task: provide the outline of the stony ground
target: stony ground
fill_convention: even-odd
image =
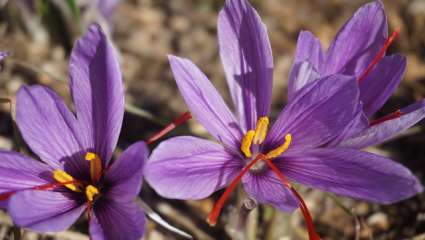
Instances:
[[[159,129],[161,125],[187,109],[178,93],[168,65],[166,55],[171,53],[192,59],[209,77],[229,101],[222,67],[218,57],[216,35],[216,18],[223,1],[203,0],[122,0],[112,23],[111,36],[120,52],[127,92],[126,97],[128,104],[152,114],[143,117],[130,108],[126,114],[119,145],[123,148],[135,141],[145,138]],[[52,87],[69,100],[68,88],[66,84],[68,57],[73,41],[80,35],[79,26],[68,12],[60,7],[52,9],[53,13],[41,19],[33,14],[20,11],[11,3],[0,11],[0,50],[11,50],[14,54],[6,63],[0,75],[0,97],[14,98],[17,89],[23,84],[44,84]],[[378,240],[425,239],[425,194],[393,205],[383,206],[345,198],[335,198],[322,192],[301,188],[301,192],[312,212],[318,231],[323,239],[374,239]],[[345,22],[364,1],[348,0],[251,0],[268,27],[274,56],[273,112],[277,113],[285,103],[288,71],[290,67],[298,33],[302,29],[310,30],[320,37],[325,44],[329,43],[339,27]],[[379,114],[384,115],[425,96],[425,0],[384,0],[390,28],[401,27],[401,34],[389,51],[405,54],[408,60],[407,72],[401,85]],[[211,229],[204,220],[219,194],[202,201],[177,201],[162,199],[145,184],[140,197],[168,222],[192,235],[197,239],[238,239],[236,214],[244,198],[241,192],[228,206],[217,227]],[[252,211],[242,229],[245,233],[241,239],[307,239],[304,223],[299,210],[292,214],[279,213],[266,206],[260,206]],[[398,138],[381,146],[368,150],[392,157],[407,166],[425,183],[425,131],[423,122]],[[81,220],[71,231],[57,234],[40,235],[27,231],[23,232],[23,239],[89,239],[86,235],[87,223],[83,216]],[[13,149],[13,127],[8,105],[3,104],[0,113],[0,148]],[[145,239],[181,239],[177,235],[150,221]],[[194,134],[207,137],[205,130],[193,120],[172,134]],[[0,219],[0,238],[11,239],[13,229],[7,215],[2,213]],[[89,14],[80,18],[81,26],[97,17]]]

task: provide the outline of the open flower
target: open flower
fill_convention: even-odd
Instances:
[[[217,203],[208,220],[211,224],[215,224],[219,212],[230,192],[241,179],[246,192],[261,203],[270,204],[283,211],[291,211],[300,206],[306,219],[311,239],[319,239],[314,231],[309,214],[301,198],[286,178],[313,187],[343,195],[380,203],[390,203],[404,199],[422,191],[422,186],[409,170],[399,164],[377,155],[357,150],[323,146],[342,132],[355,116],[363,112],[359,99],[359,91],[355,78],[336,74],[324,77],[307,85],[295,93],[269,130],[269,114],[272,83],[273,62],[271,50],[265,26],[256,12],[246,0],[227,0],[218,18],[218,29],[220,53],[237,116],[233,115],[217,91],[203,73],[189,60],[171,56],[169,58],[174,77],[186,103],[194,116],[220,144],[199,138],[187,136],[173,138],[163,142],[154,150],[146,166],[146,178],[149,183],[161,196],[178,199],[201,199],[224,187],[229,186]]]
[[[398,34],[398,29],[388,38],[387,20],[381,1],[374,1],[361,7],[354,15],[342,28],[335,37],[327,51],[323,51],[319,40],[311,32],[303,31],[299,35],[294,63],[291,70],[288,89],[288,98],[291,99],[297,91],[312,81],[334,74],[341,74],[355,76],[355,80],[358,84],[360,89],[360,100],[363,105],[363,114],[359,114],[353,123],[359,126],[353,130],[351,124],[340,136],[328,144],[333,145],[360,148],[380,143],[407,129],[421,120],[425,117],[425,101],[421,101],[396,111],[380,119],[368,121],[372,116],[382,107],[398,86],[404,74],[406,67],[406,60],[404,56],[397,54],[385,57],[385,52]]]
[[[70,63],[70,86],[76,114],[72,113],[56,93],[43,86],[22,87],[17,94],[16,121],[24,139],[33,152],[40,158],[42,163],[15,152],[0,151],[0,198],[15,223],[19,226],[40,232],[65,230],[77,220],[85,210],[89,217],[89,231],[92,239],[140,239],[144,231],[145,219],[143,211],[133,202],[141,187],[144,161],[147,157],[148,151],[144,142],[135,143],[125,150],[115,161],[111,161],[117,142],[122,124],[124,109],[124,98],[121,74],[115,52],[98,25],[92,25],[87,32],[76,44],[72,52]]]

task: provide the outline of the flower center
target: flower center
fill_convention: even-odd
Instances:
[[[320,238],[315,231],[312,219],[307,207],[302,198],[280,171],[272,161],[283,154],[289,147],[292,141],[292,134],[286,134],[284,143],[265,154],[258,152],[267,135],[269,120],[267,117],[261,117],[257,122],[256,129],[247,131],[247,132],[243,138],[241,144],[240,149],[246,158],[252,158],[252,151],[255,151],[255,156],[242,170],[230,184],[229,186],[216,203],[209,215],[207,221],[210,225],[214,226],[224,205],[230,194],[235,188],[244,175],[249,171],[252,173],[260,173],[268,166],[274,173],[282,184],[291,191],[298,200],[300,208],[306,221],[310,239],[313,240],[319,240]]]
[[[259,153],[259,149],[261,149],[261,145],[264,141],[267,135],[269,125],[269,121],[268,117],[261,117],[257,122],[255,130],[249,130],[244,136],[241,143],[240,149],[246,158],[250,158],[252,160],[256,158],[258,154],[264,154],[264,160],[274,159],[274,158],[278,157],[287,150],[292,140],[292,135],[288,133],[285,137],[285,142],[281,145],[265,154]],[[259,173],[265,169],[266,165],[263,161],[259,161],[252,166],[250,170],[253,173]],[[252,158],[253,154],[256,157]]]
[[[90,163],[90,174],[92,182],[98,182],[100,178],[102,175],[102,162],[100,157],[96,154],[92,152],[88,152],[85,156],[85,160],[89,161]]]
[[[91,182],[94,185],[87,183],[85,184],[81,181],[76,180],[69,174],[63,170],[53,170],[53,177],[58,183],[62,183],[67,188],[74,192],[84,192],[87,200],[91,204],[94,200],[95,196],[99,194],[100,190],[94,186],[100,179],[103,173],[102,162],[100,156],[92,152],[87,152],[84,159],[90,162],[90,174]]]

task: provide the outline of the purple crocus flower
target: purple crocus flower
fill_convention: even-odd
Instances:
[[[383,157],[354,149],[334,147],[323,147],[327,143],[336,138],[355,117],[362,113],[362,106],[359,101],[360,93],[354,76],[346,76],[338,74],[329,75],[308,84],[295,93],[268,131],[272,82],[273,60],[266,29],[256,11],[244,0],[227,0],[218,18],[218,29],[220,53],[237,116],[234,116],[217,91],[203,73],[189,60],[171,56],[169,58],[174,77],[181,93],[193,115],[219,143],[194,137],[186,136],[176,137],[163,142],[154,150],[146,167],[146,178],[149,183],[161,196],[177,199],[201,199],[224,187],[230,186],[217,203],[208,220],[214,225],[219,212],[231,190],[241,179],[245,191],[259,202],[269,204],[283,211],[291,211],[300,206],[306,218],[311,239],[318,239],[302,200],[289,183],[286,178],[309,186],[338,194],[380,203],[391,203],[402,200],[422,191],[422,186],[409,170],[397,163]]]
[[[361,148],[381,143],[414,125],[425,117],[425,101],[421,101],[396,111],[380,119],[372,121],[368,120],[381,108],[398,86],[404,74],[406,67],[406,58],[399,54],[385,56],[385,52],[398,33],[398,29],[388,38],[387,20],[381,1],[374,1],[361,7],[347,23],[343,26],[330,45],[327,51],[323,51],[319,40],[310,32],[304,31],[299,34],[295,58],[289,79],[288,94],[289,99],[293,98],[298,90],[311,82],[333,74],[341,74],[355,76],[355,80],[358,84],[360,89],[360,100],[363,105],[363,114],[359,114],[353,123],[359,126],[353,129],[351,125],[338,137],[329,143],[330,145],[357,148]]]
[[[0,54],[0,61],[1,61],[9,55],[9,52],[1,51]]]
[[[0,51],[0,70],[2,70],[3,66],[2,61],[3,63],[3,59],[4,59],[8,56],[9,56],[10,53],[5,51]]]
[[[17,94],[16,121],[25,141],[42,162],[37,161],[16,152],[0,151],[0,196],[14,222],[19,226],[39,232],[64,230],[71,226],[86,210],[89,216],[89,231],[92,239],[139,239],[143,235],[145,222],[144,213],[133,201],[141,189],[143,168],[148,152],[145,142],[135,143],[125,150],[117,160],[111,161],[121,128],[124,110],[124,97],[121,74],[115,52],[98,25],[91,25],[87,33],[76,43],[72,53],[70,63],[70,86],[76,114],[72,113],[58,95],[48,88],[41,86],[22,87]]]

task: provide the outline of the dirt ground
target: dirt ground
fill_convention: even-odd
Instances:
[[[230,100],[217,50],[216,20],[223,1],[203,0],[122,0],[118,6],[113,20],[109,23],[111,38],[119,51],[126,88],[126,101],[129,105],[119,143],[121,149],[138,140],[144,139],[161,128],[163,124],[187,110],[172,77],[166,55],[173,54],[189,58],[200,67],[230,103]],[[68,59],[72,44],[89,22],[98,19],[96,14],[84,14],[83,8],[78,22],[62,7],[52,4],[48,13],[43,14],[23,11],[13,1],[0,9],[0,51],[5,50],[11,51],[13,55],[6,61],[0,74],[0,97],[14,100],[16,91],[23,84],[42,84],[50,86],[70,102],[67,83]],[[378,205],[342,197],[337,197],[315,190],[299,187],[312,213],[317,230],[323,239],[332,240],[356,239],[397,240],[406,239],[425,240],[425,193],[392,205]],[[302,30],[310,30],[320,38],[326,47],[342,24],[366,1],[357,0],[250,0],[268,27],[275,64],[273,92],[273,114],[277,113],[285,104],[288,74],[291,65],[298,32]],[[210,228],[204,220],[220,192],[203,201],[181,201],[162,199],[145,183],[140,197],[169,223],[189,233],[196,239],[263,239],[272,240],[307,239],[306,229],[300,210],[290,214],[278,212],[267,206],[260,206],[252,211],[242,229],[245,235],[238,235],[236,215],[243,200],[243,193],[237,194],[226,206],[225,211],[216,227]],[[390,28],[401,27],[401,33],[390,49],[390,53],[399,52],[406,56],[408,61],[407,71],[402,83],[389,101],[377,115],[381,116],[425,97],[425,0],[383,0]],[[389,156],[407,166],[425,184],[425,122],[422,122],[395,140],[368,150]],[[26,230],[23,234],[23,239],[87,239],[87,220],[83,216],[78,224],[65,233],[39,235]],[[13,123],[7,103],[0,107],[0,148],[11,149],[15,146],[13,140]],[[144,239],[184,239],[149,220]],[[206,131],[193,120],[169,135],[191,134],[208,137]],[[14,230],[7,215],[2,213],[0,217],[0,236],[8,240]],[[142,116],[134,108],[144,110]]]

